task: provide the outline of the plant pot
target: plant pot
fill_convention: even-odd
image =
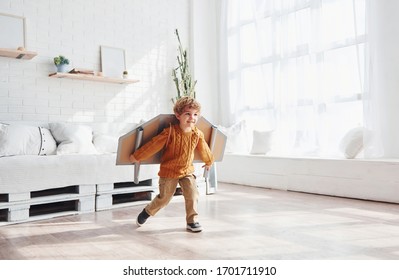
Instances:
[[[57,72],[63,73],[67,72],[67,64],[59,64],[61,65],[56,65],[57,69]]]

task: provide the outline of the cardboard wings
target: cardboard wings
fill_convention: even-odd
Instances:
[[[132,164],[129,159],[129,156],[137,149],[152,139],[152,138],[160,133],[171,124],[179,122],[173,114],[161,114],[156,117],[140,125],[130,132],[127,133],[119,138],[116,162],[116,165],[128,165]],[[227,137],[202,116],[198,121],[196,125],[203,133],[204,137],[214,156],[216,162],[218,161],[222,161],[224,153]],[[139,172],[140,164],[159,164],[162,152],[162,150],[148,159],[135,164],[134,182],[139,183]],[[195,152],[194,162],[202,162],[201,158]]]

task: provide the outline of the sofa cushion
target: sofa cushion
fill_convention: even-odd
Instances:
[[[1,193],[19,193],[36,191],[67,186],[91,184],[103,184],[119,182],[132,182],[134,179],[134,165],[128,165],[120,166],[115,164],[116,160],[116,154],[93,154],[89,155],[83,154],[72,154],[68,155],[59,155],[41,156],[27,155],[11,157],[4,157],[0,158],[0,187]],[[159,170],[159,165],[140,165],[140,181],[149,179],[156,178]]]
[[[29,155],[46,155],[55,154],[56,148],[56,143],[51,133],[47,128],[30,125],[20,124],[0,124],[0,156]]]

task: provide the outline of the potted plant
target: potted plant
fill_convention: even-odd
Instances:
[[[177,57],[178,67],[172,70],[172,74],[173,80],[175,84],[177,92],[177,96],[174,98],[172,98],[172,103],[184,96],[190,96],[196,98],[195,86],[197,81],[192,79],[188,62],[187,50],[183,48],[180,39],[179,34],[177,28],[175,31],[179,44],[178,51],[179,52]]]
[[[66,72],[66,65],[69,65],[69,59],[62,55],[58,55],[60,56],[54,57],[54,63],[57,68],[57,72]]]

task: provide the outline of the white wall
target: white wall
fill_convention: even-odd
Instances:
[[[171,76],[171,69],[176,66],[177,42],[174,32],[175,27],[179,29],[183,44],[190,45],[190,2],[186,0],[116,0],[112,1],[100,0],[37,0],[27,1],[1,0],[0,5],[0,12],[26,17],[27,25],[27,49],[39,53],[33,60],[22,60],[0,57],[0,121],[36,121],[109,122],[137,122],[143,119],[149,119],[160,113],[170,113],[172,108],[171,97],[175,95],[175,91]],[[122,48],[126,50],[127,69],[134,78],[140,79],[139,83],[124,85],[103,83],[99,82],[49,78],[48,74],[56,71],[52,61],[53,57],[62,54],[68,57],[71,61],[70,67],[88,68],[100,72],[100,45]]]
[[[399,131],[398,127],[399,113],[398,107],[399,105],[399,81],[398,77],[399,67],[399,28],[398,21],[399,1],[395,0],[386,0],[382,1],[369,1],[369,33],[368,33],[370,60],[369,90],[365,94],[365,109],[368,113],[366,116],[366,127],[373,131],[373,138],[367,140],[372,142],[366,146],[365,155],[369,157],[384,157],[399,158]]]
[[[220,1],[208,0],[204,0],[198,1],[192,0],[192,43],[191,41],[193,56],[193,73],[196,80],[197,78],[197,99],[201,102],[203,109],[202,115],[216,125],[220,122],[218,112],[219,104],[219,90],[218,45],[218,20],[217,11]]]

